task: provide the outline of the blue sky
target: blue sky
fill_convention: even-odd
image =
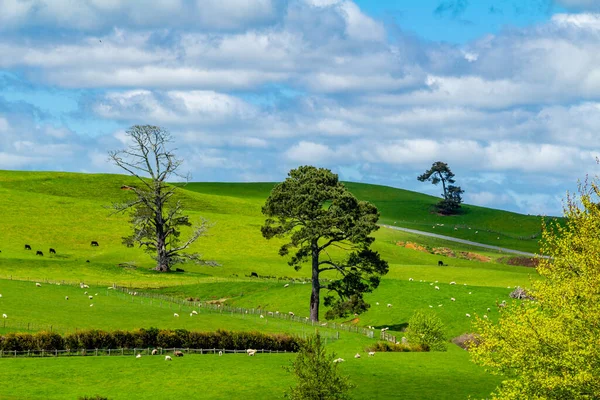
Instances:
[[[155,0],[151,6],[141,0],[0,0],[0,169],[93,172],[120,172],[107,161],[107,152],[126,146],[125,129],[134,124],[157,124],[170,130],[185,167],[197,181],[278,181],[292,168],[305,163],[330,168],[343,179],[394,186],[439,195],[440,189],[415,180],[435,161],[445,161],[451,167],[468,203],[532,214],[560,215],[562,199],[588,174],[597,175],[600,144],[600,2],[593,0],[354,0]]]

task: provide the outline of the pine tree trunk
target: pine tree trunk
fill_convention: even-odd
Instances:
[[[316,241],[311,244],[312,252],[312,290],[310,302],[310,319],[313,321],[318,321],[319,319],[320,292],[319,271],[319,256],[318,245]]]

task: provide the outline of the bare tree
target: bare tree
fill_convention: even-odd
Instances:
[[[131,235],[123,238],[123,244],[131,247],[136,244],[147,252],[153,254],[157,264],[156,271],[168,272],[174,264],[188,260],[211,265],[217,265],[216,263],[202,260],[199,254],[184,251],[200,237],[205,235],[209,225],[205,218],[196,224],[187,240],[182,241],[180,227],[185,226],[192,226],[188,216],[183,214],[183,208],[181,202],[172,198],[179,186],[167,184],[167,180],[174,176],[189,181],[189,176],[182,176],[177,171],[183,160],[178,158],[167,147],[171,140],[171,134],[163,128],[149,125],[135,125],[125,132],[131,143],[128,148],[109,152],[110,159],[119,167],[138,179],[139,185],[125,187],[135,193],[135,198],[130,201],[122,203],[114,203],[110,206],[117,213],[130,212],[133,231]]]

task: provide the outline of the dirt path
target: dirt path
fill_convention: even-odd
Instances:
[[[460,243],[495,250],[506,253],[510,253],[530,257],[536,257],[536,254],[501,247],[497,246],[484,244],[462,239],[452,237],[433,233],[395,226],[380,224],[381,227],[402,231],[419,235],[427,236]]]

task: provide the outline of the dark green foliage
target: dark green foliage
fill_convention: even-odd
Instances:
[[[364,312],[369,306],[363,301],[363,295],[378,287],[380,276],[388,272],[388,263],[381,259],[378,253],[369,249],[374,240],[370,234],[378,229],[377,223],[379,216],[377,208],[370,203],[358,200],[353,196],[330,170],[311,166],[303,166],[290,171],[286,180],[275,186],[262,209],[263,213],[267,218],[261,229],[263,236],[268,239],[275,237],[287,237],[290,241],[281,246],[279,252],[280,256],[287,256],[292,248],[295,250],[288,263],[298,271],[306,261],[311,261],[311,275],[312,291],[310,305],[310,318],[318,321],[320,294],[320,290],[325,289],[334,294],[326,297],[326,305],[332,307],[327,314],[328,318],[343,317],[355,312]],[[346,257],[339,259],[333,259],[327,251],[330,246],[346,251]],[[326,283],[320,281],[319,276],[323,271],[335,271],[338,278]]]
[[[449,168],[447,164],[440,161],[433,163],[431,168],[417,178],[420,182],[430,181],[432,184],[436,185],[441,182],[443,187],[442,199],[437,205],[438,211],[442,214],[447,215],[456,214],[460,208],[460,204],[462,203],[462,199],[461,195],[465,192],[458,186],[451,185],[456,182],[453,178],[455,176]]]
[[[94,395],[96,396],[82,396],[77,399],[79,400],[110,400],[106,397],[100,396],[98,395]]]
[[[444,330],[445,328],[440,318],[434,312],[427,312],[417,311],[409,320],[407,329],[405,335],[408,341],[411,346],[419,346],[425,351],[446,351],[447,347],[446,336]]]
[[[297,386],[291,388],[285,396],[293,400],[318,400],[349,399],[349,392],[353,385],[349,382],[347,377],[342,375],[339,370],[339,363],[333,362],[336,357],[334,353],[328,354],[325,349],[324,345],[318,332],[315,336],[311,336],[301,345],[297,356],[288,371],[293,372],[298,382]]]
[[[162,330],[155,328],[130,331],[114,331],[90,330],[80,331],[62,336],[56,333],[42,332],[32,334],[28,333],[9,333],[0,337],[0,351],[26,351],[57,350],[68,349],[73,351],[83,349],[136,348],[160,347],[167,348],[220,348],[242,350],[249,348],[296,352],[300,345],[302,339],[282,334],[265,334],[257,331],[249,332],[235,332],[219,330],[215,332],[191,332],[184,329],[168,330]]]
[[[374,344],[368,347],[366,351],[383,352],[416,352],[423,351],[423,348],[416,346],[411,346],[407,344],[401,344],[403,343],[397,344],[392,342],[386,341],[379,341]]]

